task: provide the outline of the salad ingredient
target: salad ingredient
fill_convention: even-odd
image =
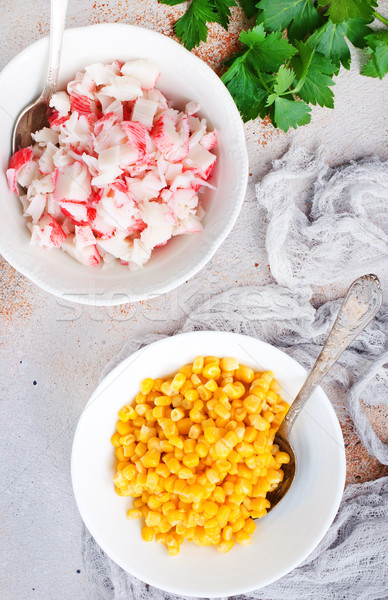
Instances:
[[[17,192],[19,184],[27,190],[20,197],[31,234],[31,243],[46,248],[60,248],[86,267],[112,263],[117,259],[131,270],[141,268],[149,259],[154,248],[165,245],[173,236],[202,231],[201,218],[204,214],[199,195],[203,186],[213,187],[208,181],[216,162],[216,155],[211,151],[217,143],[217,133],[208,129],[207,120],[198,116],[200,105],[189,101],[183,110],[177,110],[155,85],[160,75],[159,68],[148,60],[138,59],[104,65],[99,63],[88,66],[67,84],[67,90],[54,93],[49,104],[53,108],[49,126],[33,134],[34,144],[18,151],[11,157],[7,174],[10,189]]]
[[[256,527],[254,520],[265,515],[270,504],[265,494],[275,489],[283,478],[282,465],[290,461],[290,457],[273,443],[275,434],[289,407],[278,393],[280,389],[271,371],[255,372],[231,357],[198,356],[191,364],[184,365],[171,378],[144,379],[134,403],[124,406],[118,413],[119,419],[111,441],[116,450],[117,465],[114,482],[118,495],[136,498],[126,516],[132,519],[143,518],[142,536],[145,541],[155,540],[164,543],[170,555],[177,555],[185,538],[199,545],[215,545],[220,552],[228,552],[236,542],[245,545],[249,544]]]
[[[341,63],[345,68],[350,69],[351,56],[346,37],[355,47],[364,48],[369,59],[361,71],[363,75],[382,79],[388,71],[388,30],[373,31],[369,26],[376,18],[388,27],[388,19],[375,10],[376,0],[284,0],[238,0],[248,18],[256,17],[255,25],[251,30],[242,31],[239,39],[244,47],[227,61],[228,69],[222,78],[233,97],[245,121],[269,115],[273,124],[285,131],[309,123],[311,118],[309,103],[334,108],[332,87],[334,83],[333,76],[338,73]],[[230,7],[235,5],[234,0],[192,0],[186,12],[175,24],[175,33],[187,48],[191,49],[207,38],[207,22],[217,22],[226,29],[229,25]],[[172,5],[179,4],[185,0],[158,0],[162,3]]]

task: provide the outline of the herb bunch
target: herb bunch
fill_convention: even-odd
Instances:
[[[368,59],[361,72],[365,76],[383,78],[388,71],[388,29],[373,31],[369,26],[376,17],[388,26],[388,20],[376,11],[377,0],[370,0],[267,0],[238,0],[248,18],[255,18],[254,28],[241,32],[240,39],[242,50],[227,61],[228,70],[221,77],[234,99],[244,121],[269,115],[273,124],[284,131],[311,122],[311,104],[334,108],[333,75],[337,74],[342,64],[346,69],[350,68],[351,56],[345,37],[355,46],[365,50]],[[174,24],[175,32],[189,51],[207,38],[207,23],[215,21],[227,30],[229,24],[231,7],[236,6],[236,0],[191,0],[187,12]],[[185,0],[160,0],[163,4],[173,5],[180,4]]]

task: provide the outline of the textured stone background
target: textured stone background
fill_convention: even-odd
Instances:
[[[381,83],[358,75],[359,56],[356,52],[352,72],[341,70],[335,88],[336,110],[314,108],[312,124],[287,134],[274,130],[270,123],[256,121],[245,126],[250,162],[250,175],[246,199],[234,230],[209,264],[197,276],[173,292],[150,301],[108,309],[68,305],[40,290],[0,258],[0,327],[1,369],[0,392],[2,411],[0,442],[1,471],[0,494],[2,576],[0,580],[0,597],[4,600],[69,600],[95,597],[83,572],[80,537],[82,525],[72,494],[69,469],[72,438],[77,420],[103,369],[118,352],[129,336],[140,338],[147,332],[173,333],[190,309],[213,294],[237,285],[264,284],[271,281],[264,245],[265,215],[258,209],[253,186],[294,139],[311,149],[323,144],[332,165],[371,155],[387,158],[388,102],[388,79]],[[173,37],[172,24],[184,10],[160,5],[154,0],[70,0],[67,27],[103,22],[123,22],[145,26]],[[22,49],[48,32],[49,0],[0,0],[0,69]],[[347,450],[348,482],[366,481],[388,473],[369,456],[352,429],[350,421],[344,410],[341,418]],[[243,17],[240,9],[233,9],[233,20],[228,34],[217,25],[211,26],[209,42],[196,53],[217,70],[234,48]],[[343,289],[317,290],[316,303],[340,296],[349,282],[345,281]],[[376,427],[383,436],[385,416],[377,409],[368,409]],[[379,4],[383,14],[388,15],[388,4],[387,0]],[[325,388],[329,395],[340,394],[339,390]]]

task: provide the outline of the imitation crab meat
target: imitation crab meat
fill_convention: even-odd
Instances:
[[[154,248],[165,245],[172,236],[202,231],[201,218],[204,212],[198,195],[203,187],[215,187],[208,181],[216,163],[216,155],[211,151],[217,145],[217,133],[208,129],[207,121],[199,116],[201,106],[195,101],[188,102],[183,111],[176,110],[161,91],[155,86],[160,75],[158,67],[148,60],[138,59],[104,65],[99,63],[88,66],[69,83],[66,90],[53,94],[50,103],[52,113],[49,119],[50,127],[45,127],[32,135],[34,142],[31,146],[18,151],[10,159],[7,177],[10,189],[17,192],[19,185],[26,189],[26,194],[20,197],[31,234],[31,243],[46,248],[60,248],[82,264],[94,267],[102,263],[109,264],[117,260],[131,270],[141,268],[150,258]]]

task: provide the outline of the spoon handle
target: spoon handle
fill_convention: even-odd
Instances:
[[[66,14],[67,10],[68,0],[51,0],[50,30],[49,45],[48,67],[45,85],[41,97],[43,99],[48,99],[56,91],[59,71],[63,32],[65,27]]]
[[[352,283],[349,289],[325,344],[310,373],[291,406],[279,429],[279,434],[287,438],[294,423],[309,398],[324,377],[343,352],[369,323],[380,309],[382,302],[382,292],[379,280],[376,275],[370,274],[361,277]]]

